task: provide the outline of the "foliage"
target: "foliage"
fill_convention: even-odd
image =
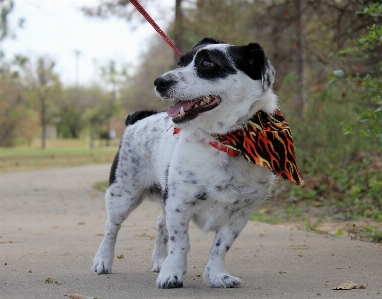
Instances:
[[[360,237],[361,239],[365,239],[372,242],[378,243],[382,243],[382,231],[375,225],[368,225],[360,227],[355,226],[347,231],[349,232],[349,233],[354,235],[356,237]]]
[[[0,75],[0,146],[15,146],[20,140],[24,140],[30,143],[32,138],[36,132],[37,128],[36,114],[27,104],[25,99],[22,95],[22,92],[18,86],[14,81],[14,79],[10,73],[6,72],[2,72]]]
[[[29,105],[38,111],[41,128],[41,134],[42,148],[45,148],[46,138],[46,130],[47,126],[50,122],[54,122],[55,107],[61,88],[61,84],[59,78],[54,69],[55,67],[55,63],[50,57],[39,57],[36,61],[32,61],[26,57],[20,56],[15,56],[13,76],[18,79],[17,80],[19,84],[24,91],[24,95],[28,100]]]
[[[373,142],[380,145],[380,150],[382,151],[382,78],[381,74],[382,68],[382,61],[378,60],[371,69],[366,70],[367,73],[363,76],[359,73],[349,75],[346,79],[342,70],[335,71],[333,75],[328,76],[332,79],[330,84],[338,83],[340,81],[345,81],[350,85],[355,86],[351,91],[357,92],[362,101],[364,106],[358,118],[359,124],[355,130],[353,126],[347,126],[344,130],[345,134],[354,134],[356,129],[360,135],[365,137],[374,138]],[[359,39],[357,47],[351,47],[340,51],[340,55],[353,61],[360,58],[365,60],[369,60],[374,56],[376,51],[382,51],[382,25],[378,24],[373,24],[367,27],[367,32]],[[369,15],[378,23],[378,18],[382,17],[382,4],[378,3],[371,3],[364,8],[358,15]],[[367,123],[367,129],[361,128],[361,123]]]
[[[1,1],[0,12],[0,40],[4,39],[5,35],[6,37],[8,33],[8,24],[7,19],[8,15],[12,10],[14,6],[14,5],[13,1]]]

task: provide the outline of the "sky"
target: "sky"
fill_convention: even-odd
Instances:
[[[88,85],[97,80],[97,70],[100,66],[106,65],[111,58],[118,63],[131,65],[133,70],[139,63],[140,52],[145,50],[152,38],[156,33],[152,27],[147,22],[137,23],[130,23],[116,17],[105,19],[85,16],[80,8],[86,6],[91,7],[97,4],[100,0],[15,0],[15,7],[9,19],[16,38],[8,38],[1,43],[7,58],[11,59],[14,54],[21,54],[35,60],[41,56],[48,56],[56,62],[56,70],[65,85],[75,85],[78,79],[80,85]],[[166,26],[166,21],[156,18],[156,12],[154,7],[144,7],[162,28]],[[17,28],[17,21],[23,17],[25,21],[23,28]],[[166,0],[162,6],[168,5],[168,11],[172,11],[171,5],[173,1]],[[75,50],[80,53],[76,59]]]

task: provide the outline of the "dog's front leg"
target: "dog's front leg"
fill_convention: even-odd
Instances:
[[[214,288],[232,288],[241,286],[241,279],[230,275],[227,270],[225,264],[225,257],[226,253],[231,247],[234,241],[244,227],[248,220],[249,216],[243,216],[245,217],[241,217],[235,221],[228,224],[224,226],[219,228],[216,234],[213,245],[210,250],[210,255],[209,260],[204,273],[204,279],[209,282],[210,286]]]
[[[183,286],[183,276],[186,272],[187,268],[187,254],[190,248],[189,241],[188,229],[190,218],[190,212],[181,205],[174,204],[166,206],[166,224],[169,238],[168,251],[168,255],[161,268],[156,283],[159,288],[179,288]]]

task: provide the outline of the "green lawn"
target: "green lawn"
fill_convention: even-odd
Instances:
[[[109,147],[104,146],[102,147],[89,148],[86,141],[82,140],[56,140],[53,142],[48,143],[47,149],[43,149],[32,146],[33,147],[0,148],[0,172],[22,171],[55,168],[92,164],[105,163],[112,163],[114,157],[118,149],[118,141],[114,141]]]

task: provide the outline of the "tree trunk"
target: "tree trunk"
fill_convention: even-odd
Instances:
[[[45,98],[43,97],[40,99],[41,103],[41,130],[42,128],[41,137],[41,143],[42,149],[45,149],[46,147],[46,107]]]
[[[181,7],[182,0],[176,0],[175,3],[175,11],[174,32],[174,44],[182,53],[184,45],[183,38],[183,13]],[[177,65],[179,58],[178,54],[174,52],[174,59],[175,65]]]
[[[91,122],[90,135],[90,148],[94,148],[95,146],[95,123]]]
[[[305,68],[306,60],[305,46],[304,27],[304,16],[303,1],[299,0],[295,0],[296,7],[296,11],[297,15],[296,20],[296,64],[297,86],[297,92],[295,102],[295,108],[297,113],[301,118],[305,113],[306,103],[307,99],[306,84]]]

